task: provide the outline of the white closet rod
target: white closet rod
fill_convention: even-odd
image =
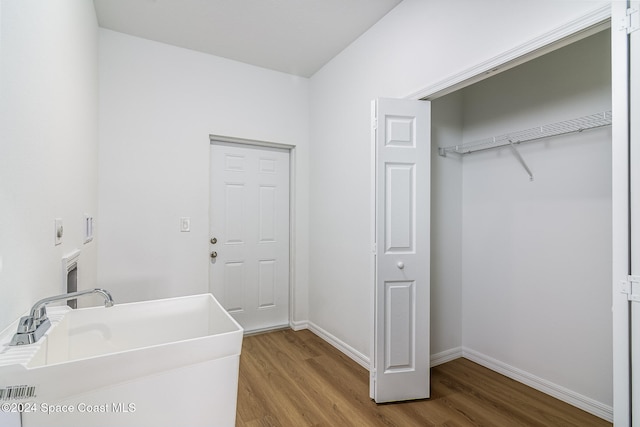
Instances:
[[[467,154],[506,146],[510,146],[514,149],[514,144],[519,144],[544,138],[572,133],[611,125],[612,121],[612,115],[611,111],[606,111],[573,119],[510,133],[500,135],[459,145],[444,147],[439,147],[439,154],[446,157],[447,153]]]

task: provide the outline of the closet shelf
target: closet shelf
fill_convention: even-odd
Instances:
[[[611,125],[612,121],[612,111],[607,111],[573,119],[528,129],[496,136],[459,145],[444,147],[439,147],[439,154],[446,157],[447,153],[467,154],[506,146],[510,146],[540,139],[598,128]]]

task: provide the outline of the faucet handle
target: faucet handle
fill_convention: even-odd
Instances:
[[[29,316],[25,316],[20,318],[17,329],[18,333],[25,333],[32,332],[36,328],[34,324],[34,320],[33,317]]]
[[[46,305],[43,305],[38,308],[34,314],[33,320],[36,328],[41,324],[47,320],[48,318],[47,316]]]

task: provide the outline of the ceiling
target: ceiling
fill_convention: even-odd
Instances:
[[[350,44],[398,4],[402,0],[94,0],[98,21],[100,27],[160,42],[207,53],[274,70],[305,77],[309,77]]]

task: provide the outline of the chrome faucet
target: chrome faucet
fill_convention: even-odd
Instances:
[[[17,331],[12,340],[10,346],[30,344],[37,342],[50,327],[50,322],[47,316],[46,305],[55,301],[64,301],[91,294],[99,294],[105,299],[104,303],[105,307],[112,307],[114,303],[113,299],[109,292],[103,289],[96,288],[93,289],[68,293],[42,299],[36,302],[31,309],[30,314],[21,318],[19,322]]]

